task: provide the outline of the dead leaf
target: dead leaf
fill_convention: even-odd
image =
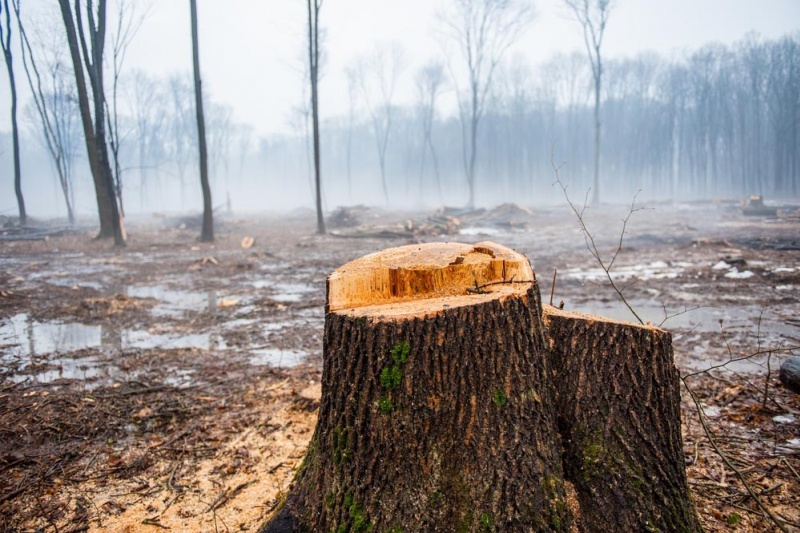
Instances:
[[[153,413],[152,409],[148,407],[144,407],[138,411],[134,416],[136,418],[146,418],[152,415]]]
[[[221,299],[218,303],[218,307],[222,308],[231,307],[237,305],[239,301],[238,299],[230,298],[226,299]]]
[[[247,249],[251,248],[254,244],[255,241],[253,237],[251,237],[247,236],[242,239],[240,244],[242,249]]]

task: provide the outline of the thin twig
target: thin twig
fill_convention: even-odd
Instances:
[[[635,201],[638,196],[638,192],[634,195],[630,210],[626,216],[622,219],[623,225],[620,234],[617,248],[608,264],[603,260],[596,243],[593,235],[586,226],[584,219],[584,213],[586,209],[588,201],[588,190],[583,207],[579,210],[571,200],[567,191],[567,186],[561,181],[559,172],[563,164],[559,166],[555,164],[553,152],[551,150],[551,165],[554,170],[556,178],[554,184],[558,184],[561,188],[564,194],[566,200],[571,209],[578,219],[585,241],[588,250],[602,268],[611,286],[628,309],[641,324],[646,324],[643,320],[636,312],[626,299],[622,290],[618,287],[610,273],[612,267],[622,249],[622,245],[628,222],[632,214],[645,208],[635,208]]]
[[[763,503],[756,492],[752,488],[745,478],[742,472],[737,468],[723,451],[719,447],[713,434],[706,424],[705,417],[705,413],[693,389],[689,386],[684,377],[680,377],[693,402],[698,412],[698,418],[705,434],[714,451],[723,461],[737,476],[743,484],[749,494],[764,513],[769,516],[779,529],[784,532],[788,531],[783,524]]]
[[[696,376],[696,375],[709,373],[714,370],[724,368],[728,365],[735,362],[751,359],[760,355],[766,355],[770,353],[792,352],[800,349],[800,345],[794,345],[784,348],[777,348],[750,353],[750,354],[738,357],[731,357],[729,360],[717,365],[713,365],[705,369],[690,373],[683,376],[684,379]],[[728,344],[729,354],[733,354],[730,347]]]

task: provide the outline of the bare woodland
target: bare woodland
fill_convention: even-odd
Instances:
[[[575,11],[576,30],[585,33],[587,50],[532,66],[521,55],[505,53],[516,35],[532,25],[527,11],[474,12],[476,3],[464,2],[443,14],[441,42],[447,58],[430,59],[444,68],[435,86],[416,91],[416,102],[398,102],[395,87],[405,78],[419,86],[430,67],[404,64],[400,42],[378,46],[372,55],[352,59],[350,112],[314,122],[313,87],[297,121],[298,135],[276,135],[256,140],[249,125],[234,123],[226,106],[206,95],[210,185],[219,206],[230,202],[249,210],[256,205],[251,190],[265,197],[265,187],[288,180],[294,204],[318,205],[321,212],[342,204],[379,203],[394,205],[489,204],[517,199],[529,203],[554,201],[559,196],[552,186],[551,151],[568,163],[564,174],[574,188],[591,189],[594,202],[644,188],[655,199],[760,194],[769,196],[798,193],[798,38],[793,35],[770,41],[751,34],[732,46],[712,45],[666,58],[651,53],[629,58],[602,58],[601,38],[609,19],[613,25],[613,3],[595,20]],[[196,164],[189,164],[198,147],[188,75],[179,72],[165,79],[127,69],[110,72],[114,87],[107,124],[92,126],[106,136],[113,161],[108,164],[122,210],[123,189],[131,210],[162,209],[164,192],[188,209],[187,198],[200,190]],[[37,97],[20,112],[21,132],[31,149],[49,152],[64,191],[65,216],[74,211],[74,188],[85,189],[84,174],[86,155],[75,147],[84,144],[76,87],[66,40],[58,43],[56,25],[26,23],[23,8],[20,27],[11,15],[12,29],[26,44],[16,63],[28,65],[28,77]],[[324,39],[315,38],[317,24],[324,24],[324,9],[311,4],[305,64],[311,60],[313,75],[324,84]],[[108,28],[118,57],[127,21],[141,16],[128,5]],[[486,34],[468,42],[484,44],[482,49],[464,49],[464,42],[482,26],[469,27],[486,15]],[[456,112],[447,109],[444,98],[456,97]],[[309,173],[323,175],[318,192]],[[575,9],[594,2],[573,2]],[[92,45],[90,35],[80,41]]]
[[[671,54],[610,55],[605,48],[624,0],[562,0],[557,4],[574,31],[575,51],[534,64],[519,43],[536,28],[538,4],[527,0],[443,0],[433,24],[438,45],[424,58],[411,56],[402,42],[375,42],[346,60],[343,110],[333,114],[323,106],[330,76],[327,16],[338,3],[314,0],[301,3],[296,64],[287,69],[299,87],[282,134],[236,115],[204,78],[204,2],[187,1],[184,68],[163,76],[132,68],[127,59],[152,6],[133,0],[61,0],[43,8],[20,0],[0,0],[0,36],[9,89],[10,123],[0,125],[1,184],[0,241],[0,531],[234,531],[430,532],[800,531],[800,358],[800,297],[800,32],[768,39],[751,32],[732,44],[709,44]]]

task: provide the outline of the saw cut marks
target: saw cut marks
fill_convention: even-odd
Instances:
[[[370,254],[346,264],[335,271],[328,279],[328,311],[348,311],[356,312],[357,308],[468,295],[467,289],[492,284],[492,292],[523,293],[527,290],[527,284],[510,283],[506,286],[503,282],[526,282],[534,280],[534,273],[527,258],[518,252],[492,242],[482,242],[474,245],[457,243],[429,243],[397,247]],[[461,303],[454,302],[450,305],[465,305],[471,301],[467,298]]]

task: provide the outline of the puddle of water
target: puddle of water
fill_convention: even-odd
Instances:
[[[311,293],[316,291],[316,288],[306,284],[298,283],[283,283],[279,285],[281,292],[271,296],[272,299],[279,302],[299,302],[306,298]]]
[[[18,314],[0,325],[0,351],[4,360],[16,354],[41,355],[56,353],[67,353],[86,348],[107,348],[120,350],[135,349],[167,349],[194,348],[212,350],[226,349],[227,345],[218,333],[176,334],[159,334],[138,330],[124,330],[120,331],[100,325],[88,325],[77,323],[40,322],[30,318],[27,314]]]
[[[257,366],[267,365],[274,367],[291,367],[296,366],[302,362],[306,357],[308,353],[297,350],[282,350],[274,348],[252,350],[252,355],[248,362],[252,365]]]
[[[193,384],[193,378],[194,370],[190,369],[173,369],[168,376],[163,379],[163,384],[179,388],[187,387]]]
[[[800,328],[787,322],[778,309],[763,312],[761,307],[750,305],[734,305],[723,307],[714,307],[706,306],[693,309],[691,305],[681,306],[671,304],[666,306],[666,316],[671,316],[665,322],[665,309],[661,302],[655,299],[635,299],[627,300],[642,320],[669,330],[690,330],[698,332],[719,333],[722,327],[726,332],[750,332],[754,338],[757,333],[759,316],[761,316],[761,335],[767,338],[797,335]],[[598,315],[617,320],[636,322],[636,319],[623,303],[616,301],[598,302],[576,303],[570,310]]]
[[[66,286],[83,285],[88,285],[93,284],[93,280],[88,281],[82,281],[88,278],[97,277],[98,274],[108,273],[117,269],[117,265],[111,264],[93,264],[82,262],[77,267],[63,261],[63,265],[67,266],[70,270],[61,270],[55,271],[48,269],[37,270],[26,274],[25,276],[29,281],[40,280],[56,285]],[[62,255],[61,260],[65,259]]]
[[[692,265],[685,263],[673,264],[671,265],[663,261],[655,261],[651,263],[616,267],[612,273],[614,280],[618,282],[627,281],[633,278],[642,280],[661,279],[674,279],[684,272],[687,267]],[[579,268],[572,268],[565,271],[562,275],[567,279],[574,279],[583,282],[588,282],[605,281],[607,278],[606,272],[600,268],[591,268],[587,269]]]
[[[129,286],[124,292],[129,296],[139,298],[153,298],[160,302],[151,311],[154,316],[168,316],[172,317],[179,316],[188,311],[216,310],[218,304],[216,290],[205,293],[171,289],[162,285],[153,285],[151,286]]]
[[[218,333],[172,335],[168,334],[156,334],[139,330],[124,330],[119,337],[119,343],[115,347],[121,350],[136,349],[188,349],[221,350],[227,348],[227,344]]]
[[[480,235],[493,236],[497,235],[501,233],[499,229],[495,228],[483,227],[466,227],[459,230],[460,235],[475,236]]]
[[[104,365],[92,358],[83,358],[79,359],[62,357],[52,364],[56,367],[39,372],[26,372],[13,374],[10,378],[16,384],[30,379],[39,383],[48,383],[58,380],[78,380],[85,381],[84,386],[88,389],[92,389],[104,382],[123,379],[130,379],[132,375],[113,365]]]
[[[84,348],[102,346],[103,332],[102,326],[91,326],[75,323],[39,322],[30,318],[27,314],[23,313],[12,317],[7,321],[0,322],[0,346],[18,346],[18,350],[33,355],[43,355],[55,352],[69,352]]]
[[[290,320],[278,321],[266,322],[260,325],[261,331],[266,333],[282,331],[282,330],[295,327],[301,327],[309,323],[305,320],[299,319],[294,319]]]

